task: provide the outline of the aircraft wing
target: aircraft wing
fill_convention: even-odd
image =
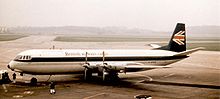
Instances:
[[[141,63],[135,62],[121,62],[117,63],[113,62],[109,62],[108,65],[104,66],[107,68],[111,70],[112,68],[112,70],[116,70],[131,69],[149,69],[164,68],[170,68],[170,66],[160,66],[146,65]],[[91,66],[92,67],[97,68],[97,66],[102,66],[102,63],[91,63],[90,67]]]
[[[184,51],[174,55],[175,56],[183,56],[188,55],[199,50],[202,50],[206,48],[203,47],[199,47],[194,49]]]
[[[163,68],[168,68],[171,66],[159,66],[147,65],[140,63],[134,62],[133,64],[129,64],[129,63],[124,66],[125,69],[133,69],[131,68],[136,69],[150,69]]]
[[[145,66],[135,65],[128,65],[130,66],[125,66],[125,68],[129,69],[130,68],[143,69],[150,69],[163,68],[170,68],[170,66],[152,66],[148,65],[150,66],[144,65]]]

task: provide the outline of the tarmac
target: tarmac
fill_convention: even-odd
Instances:
[[[99,77],[94,77],[93,81],[83,81],[83,75],[40,75],[34,75],[40,82],[35,86],[30,86],[28,83],[33,75],[28,75],[20,76],[18,75],[16,84],[2,84],[0,87],[0,99],[22,98],[25,99],[37,99],[41,98],[43,99],[47,98],[54,99],[108,99],[134,99],[134,96],[139,95],[150,95],[154,99],[220,99],[220,51],[198,51],[198,52],[191,54],[189,58],[176,63],[169,65],[173,68],[157,69],[146,71],[133,73],[119,74],[120,79],[119,81],[111,82],[103,82]],[[146,45],[153,42],[58,42],[52,40],[57,36],[35,35],[30,36],[11,41],[0,41],[0,69],[8,70],[10,78],[11,80],[13,72],[6,67],[7,65],[19,52],[30,49],[49,49],[54,46],[58,49],[75,49],[73,48],[82,49],[151,49]],[[52,95],[49,92],[49,85],[48,85],[50,81],[56,81],[56,94]]]

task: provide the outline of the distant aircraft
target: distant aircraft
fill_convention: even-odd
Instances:
[[[59,49],[40,49],[30,50],[24,51],[18,54],[15,59],[10,62],[8,66],[12,71],[19,72],[22,74],[43,75],[69,74],[84,74],[84,79],[87,80],[91,78],[93,73],[98,73],[98,76],[101,76],[103,80],[108,80],[118,78],[118,73],[134,72],[160,68],[165,68],[170,67],[166,65],[168,65],[189,57],[188,55],[199,50],[204,48],[197,48],[189,50],[186,50],[186,39],[185,24],[181,23],[178,23],[169,42],[168,46],[161,46],[154,44],[150,45],[155,49],[149,50],[142,49],[138,50],[130,49],[104,50],[98,49],[100,50],[87,50],[71,49],[67,50]],[[33,77],[31,80],[31,83],[37,82],[37,79]]]

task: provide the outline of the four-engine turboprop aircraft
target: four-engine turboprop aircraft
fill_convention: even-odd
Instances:
[[[67,74],[72,74],[79,73],[84,74],[84,79],[89,79],[92,75],[92,73],[98,73],[99,77],[101,75],[103,80],[116,78],[118,77],[118,73],[133,72],[141,71],[159,68],[163,68],[170,67],[166,65],[168,65],[189,57],[188,55],[203,48],[197,48],[189,50],[186,50],[186,39],[185,24],[181,23],[178,23],[175,29],[168,45],[162,47],[158,45],[152,44],[150,45],[155,48],[152,50],[148,50],[142,49],[138,50],[130,49],[123,49],[101,50],[103,49],[95,50],[88,50],[70,49],[66,50],[60,49],[40,49],[30,50],[24,51],[18,54],[15,59],[10,62],[8,66],[13,71],[27,74],[40,75],[46,75]],[[35,77],[30,81],[38,81]]]

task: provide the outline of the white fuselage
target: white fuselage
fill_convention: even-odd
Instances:
[[[29,50],[19,53],[16,58],[9,63],[10,69],[12,69],[19,72],[33,74],[67,74],[78,73],[82,73],[84,70],[83,64],[85,64],[86,60],[91,65],[99,65],[103,64],[103,56],[104,58],[104,62],[110,65],[118,67],[123,68],[123,66],[136,65],[140,64],[143,65],[160,66],[164,66],[178,61],[186,57],[177,57],[173,56],[178,53],[176,52],[169,51],[163,50],[72,50],[50,49],[52,50],[47,49],[44,49],[40,50]]]

